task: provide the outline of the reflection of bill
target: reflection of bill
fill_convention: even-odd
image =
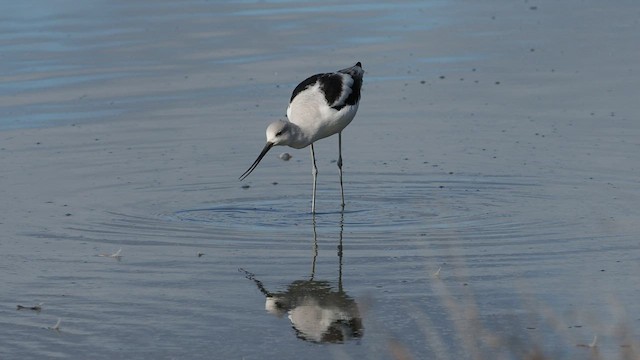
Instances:
[[[340,260],[339,279],[337,289],[333,287],[330,282],[314,280],[315,266],[315,261],[317,254],[317,247],[314,222],[314,253],[311,279],[294,281],[288,286],[286,291],[274,293],[267,291],[262,282],[256,279],[255,275],[243,269],[239,269],[249,279],[253,281],[266,298],[265,309],[271,314],[281,317],[287,314],[290,320],[298,338],[308,341],[323,343],[341,343],[349,340],[362,338],[364,331],[363,326],[357,303],[342,290],[342,225],[341,223],[340,242],[338,254]]]

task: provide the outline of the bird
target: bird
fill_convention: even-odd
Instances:
[[[269,124],[266,130],[266,144],[253,164],[239,177],[240,181],[244,180],[257,166],[270,149],[275,146],[287,146],[297,149],[301,149],[310,146],[312,165],[313,184],[312,193],[312,213],[315,214],[316,206],[316,189],[318,172],[314,149],[314,142],[338,133],[338,156],[337,165],[339,170],[341,197],[341,207],[344,211],[345,204],[343,184],[342,159],[342,131],[353,121],[359,106],[364,71],[360,61],[353,66],[333,72],[316,74],[307,78],[296,86],[292,93],[286,113],[287,120],[280,119]]]

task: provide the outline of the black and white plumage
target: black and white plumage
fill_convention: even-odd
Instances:
[[[339,151],[338,164],[340,175],[342,206],[345,206],[342,177],[341,132],[354,118],[358,108],[364,71],[359,61],[354,66],[330,73],[323,73],[310,76],[299,84],[293,91],[287,111],[287,120],[279,120],[270,124],[266,131],[267,143],[258,157],[247,171],[240,176],[240,180],[244,179],[254,170],[265,155],[273,146],[284,145],[298,149],[310,146],[313,165],[313,183],[312,212],[315,213],[315,200],[317,173],[313,143],[319,140],[337,133],[339,137]]]

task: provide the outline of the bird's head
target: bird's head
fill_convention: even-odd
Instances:
[[[292,133],[291,132],[291,124],[288,122],[283,120],[279,120],[272,123],[268,126],[266,130],[266,134],[267,142],[276,145],[286,145],[290,142]]]
[[[242,180],[248,176],[256,167],[269,150],[274,146],[279,145],[290,145],[292,140],[292,128],[291,123],[283,120],[279,120],[272,123],[267,127],[266,134],[267,142],[260,154],[248,170],[240,176],[240,180]]]

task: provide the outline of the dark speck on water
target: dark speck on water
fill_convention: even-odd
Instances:
[[[16,310],[29,310],[39,312],[43,309],[42,308],[40,304],[39,305],[31,306],[27,306],[17,305]]]

